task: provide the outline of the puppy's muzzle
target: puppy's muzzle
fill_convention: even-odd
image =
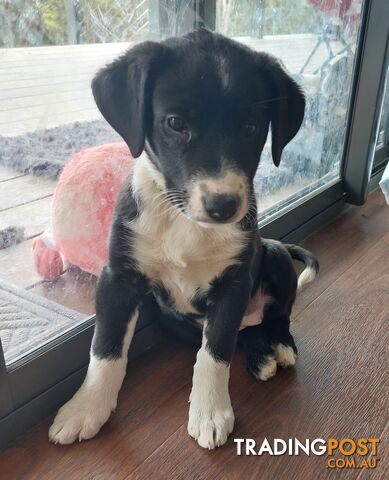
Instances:
[[[233,169],[223,171],[220,175],[214,176],[204,176],[195,178],[190,185],[188,191],[188,198],[187,213],[189,217],[198,222],[215,224],[232,223],[240,221],[247,212],[249,204],[248,185],[247,179],[244,173]]]
[[[207,215],[213,220],[217,222],[225,222],[233,217],[236,213],[240,205],[240,200],[238,196],[230,194],[213,194],[209,193],[203,196],[203,203],[204,209]]]

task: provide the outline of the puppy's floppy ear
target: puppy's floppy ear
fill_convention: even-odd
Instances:
[[[141,154],[144,148],[146,128],[147,105],[150,95],[150,91],[157,66],[162,59],[164,48],[161,44],[153,42],[144,42],[132,48],[116,60],[98,72],[92,82],[92,90],[95,101],[101,113],[108,122],[122,137],[129,147],[132,154],[135,158]]]
[[[305,97],[300,87],[289,75],[278,60],[266,55],[266,70],[272,93],[272,100],[269,104],[270,117],[272,134],[272,155],[274,164],[278,167],[280,163],[282,151],[285,147],[294,137],[297,133],[303,121],[305,106]]]

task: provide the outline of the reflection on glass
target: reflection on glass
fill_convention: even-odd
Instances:
[[[221,33],[232,35],[240,41],[257,50],[268,52],[280,58],[286,67],[303,88],[306,94],[307,103],[304,123],[297,136],[286,148],[280,167],[276,169],[271,162],[269,144],[265,149],[256,178],[258,205],[263,217],[280,210],[280,201],[284,205],[291,203],[296,197],[308,193],[320,184],[328,183],[338,176],[343,150],[346,126],[346,121],[361,8],[361,1],[311,0],[292,0],[285,2],[278,0],[268,0],[260,2],[217,0],[217,27]]]
[[[4,0],[0,6],[0,43],[2,58],[0,73],[0,334],[8,364],[89,317],[94,312],[95,266],[88,264],[76,238],[99,230],[90,218],[81,219],[83,228],[73,229],[63,222],[58,225],[59,209],[66,203],[58,193],[58,179],[65,165],[86,153],[111,158],[106,145],[121,140],[101,117],[92,99],[89,82],[99,68],[128,48],[129,44],[150,38],[157,39],[169,32],[181,31],[190,17],[185,8],[175,11],[174,2],[135,0],[50,0],[39,2]],[[318,182],[328,183],[338,176],[344,141],[346,119],[361,6],[361,0],[216,0],[216,30],[237,39],[255,49],[269,52],[280,58],[306,91],[307,101],[306,117],[301,131],[285,152],[279,169],[273,168],[267,145],[258,171],[256,182],[259,205],[264,217],[291,203],[295,195],[302,195],[317,187]],[[126,158],[115,149],[115,177],[121,181],[125,172]],[[107,184],[107,172],[103,169],[95,169],[97,183]],[[113,202],[117,186],[100,198],[100,202]],[[74,246],[71,254],[60,251],[64,241]],[[88,195],[82,195],[82,201],[88,201]],[[106,248],[106,238],[99,247]],[[81,222],[75,218],[73,226]],[[54,192],[57,191],[52,211]]]
[[[389,142],[389,81],[389,67],[388,67],[385,78],[385,82],[383,91],[383,95],[380,114],[378,125],[377,139],[376,144],[376,148],[377,148]]]

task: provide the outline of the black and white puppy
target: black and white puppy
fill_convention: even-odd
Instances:
[[[96,324],[87,376],[79,391],[59,411],[49,432],[50,441],[63,444],[94,437],[116,407],[118,393],[125,375],[128,349],[135,329],[139,309],[146,294],[152,291],[163,311],[203,326],[202,343],[195,363],[190,401],[188,431],[202,447],[211,448],[224,444],[235,425],[228,388],[230,365],[239,333],[247,352],[248,369],[259,379],[264,380],[276,374],[277,364],[286,367],[295,364],[297,350],[289,328],[289,319],[298,284],[291,258],[302,260],[307,265],[298,283],[313,280],[319,266],[311,254],[299,247],[261,240],[257,226],[256,202],[253,190],[253,180],[271,124],[272,152],[275,165],[279,164],[283,149],[298,131],[303,119],[305,102],[302,92],[276,59],[266,54],[256,52],[220,35],[201,30],[179,38],[172,38],[160,43],[148,42],[137,45],[97,74],[92,85],[95,100],[104,117],[127,143],[134,157],[138,157],[134,171],[123,187],[117,203],[110,239],[109,260],[98,281],[96,304]]]

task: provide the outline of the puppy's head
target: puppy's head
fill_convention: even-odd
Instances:
[[[198,222],[213,223],[227,223],[240,221],[247,213],[253,189],[253,180],[270,125],[272,134],[272,154],[275,165],[279,165],[283,149],[296,134],[303,120],[305,102],[302,92],[276,59],[264,53],[258,53],[222,36],[203,29],[180,38],[170,39],[160,43],[148,42],[137,45],[97,74],[92,83],[92,90],[98,107],[105,118],[127,143],[134,157],[138,157],[145,148],[153,164],[162,174],[169,199],[189,217]]]

